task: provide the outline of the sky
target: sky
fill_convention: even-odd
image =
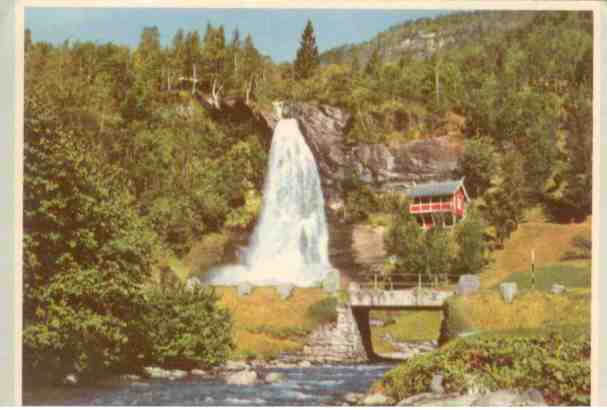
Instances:
[[[327,10],[231,9],[162,9],[140,8],[26,8],[25,26],[31,30],[34,41],[45,41],[57,44],[67,40],[93,41],[101,43],[111,42],[136,47],[143,27],[155,25],[160,29],[162,45],[169,44],[177,29],[182,28],[187,31],[197,30],[203,35],[208,21],[215,26],[224,25],[228,41],[237,26],[243,39],[248,34],[252,35],[256,47],[264,54],[271,56],[275,62],[293,61],[307,19],[311,19],[315,30],[317,44],[321,52],[340,45],[365,41],[395,24],[409,20],[446,14],[446,11],[384,10]]]

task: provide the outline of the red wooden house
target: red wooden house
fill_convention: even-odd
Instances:
[[[434,226],[448,227],[453,226],[459,221],[465,217],[465,211],[467,203],[470,200],[463,183],[463,179],[457,180],[425,183],[411,187],[407,194],[411,201],[409,208],[409,212],[416,216],[418,222],[424,229],[428,229]]]

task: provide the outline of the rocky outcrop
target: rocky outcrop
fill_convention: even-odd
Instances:
[[[398,407],[424,406],[439,407],[458,407],[465,406],[498,407],[525,406],[542,407],[547,405],[541,393],[533,388],[523,392],[518,392],[511,390],[500,390],[484,394],[476,393],[459,394],[455,393],[440,394],[436,393],[422,393],[407,398],[398,403]]]
[[[393,141],[388,144],[361,144],[353,146],[346,144],[346,135],[352,124],[352,115],[342,109],[325,105],[316,105],[308,103],[283,103],[282,116],[286,118],[296,118],[306,141],[317,161],[325,195],[330,196],[352,169],[358,170],[364,181],[382,190],[393,190],[408,186],[416,182],[445,178],[450,176],[462,152],[462,144],[447,136],[408,141]],[[260,114],[269,129],[273,129],[279,119],[277,113],[264,112]]]

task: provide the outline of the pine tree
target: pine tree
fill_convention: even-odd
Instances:
[[[315,38],[314,31],[311,21],[309,19],[308,21],[301,38],[300,44],[294,64],[294,74],[296,80],[301,80],[309,78],[312,76],[315,70],[320,64],[320,58]]]

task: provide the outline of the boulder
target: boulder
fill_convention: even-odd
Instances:
[[[456,292],[458,295],[467,296],[471,294],[475,293],[479,290],[480,286],[480,279],[479,275],[466,274],[459,277],[458,283],[457,285]]]
[[[194,369],[190,370],[190,375],[198,377],[202,377],[207,376],[207,372],[201,369]]]
[[[566,287],[564,285],[555,283],[555,284],[552,285],[551,289],[551,293],[556,294],[561,294],[565,292],[566,291]]]
[[[276,290],[280,296],[281,300],[286,300],[291,294],[294,288],[295,287],[291,284],[281,284],[277,286],[276,285]]]
[[[492,406],[498,406],[502,407],[507,406],[547,406],[543,398],[543,397],[539,391],[532,389],[520,394],[511,390],[500,390],[486,394],[476,400],[471,404],[474,406],[481,406],[485,407]]]
[[[170,376],[170,372],[166,370],[159,367],[145,367],[144,370],[148,377],[153,379],[158,378],[167,378]]]
[[[271,372],[266,375],[264,379],[266,383],[280,383],[285,382],[287,378],[286,377],[283,373],[273,372]]]
[[[383,394],[376,393],[371,395],[367,396],[362,400],[362,404],[368,406],[384,406],[392,404],[392,400],[389,398],[383,395]]]
[[[252,292],[253,286],[252,284],[247,282],[243,282],[243,283],[238,284],[237,289],[238,295],[241,297],[247,295],[248,295]]]
[[[224,368],[226,370],[231,371],[244,370],[248,370],[250,367],[246,362],[242,361],[235,361],[229,360],[225,363]]]
[[[231,373],[226,376],[225,381],[227,384],[244,385],[250,385],[255,384],[258,380],[258,376],[256,372],[251,370],[244,370],[232,373]]]
[[[299,362],[298,367],[303,368],[308,368],[312,366],[311,362],[306,360]]]
[[[503,298],[505,302],[510,304],[513,300],[516,295],[517,295],[518,291],[517,283],[513,282],[504,282],[500,284],[500,290]]]
[[[121,375],[120,378],[121,380],[130,381],[139,381],[141,378],[141,376],[133,374],[123,374],[125,375]]]
[[[365,395],[361,393],[347,393],[343,398],[346,403],[351,404],[356,404],[362,401],[365,397]]]
[[[330,271],[322,282],[322,286],[323,290],[329,293],[333,294],[337,292],[340,288],[340,284],[341,280],[340,272],[334,269]]]
[[[77,375],[72,373],[68,374],[63,378],[63,383],[64,385],[73,386],[77,385],[79,383],[79,379]]]

